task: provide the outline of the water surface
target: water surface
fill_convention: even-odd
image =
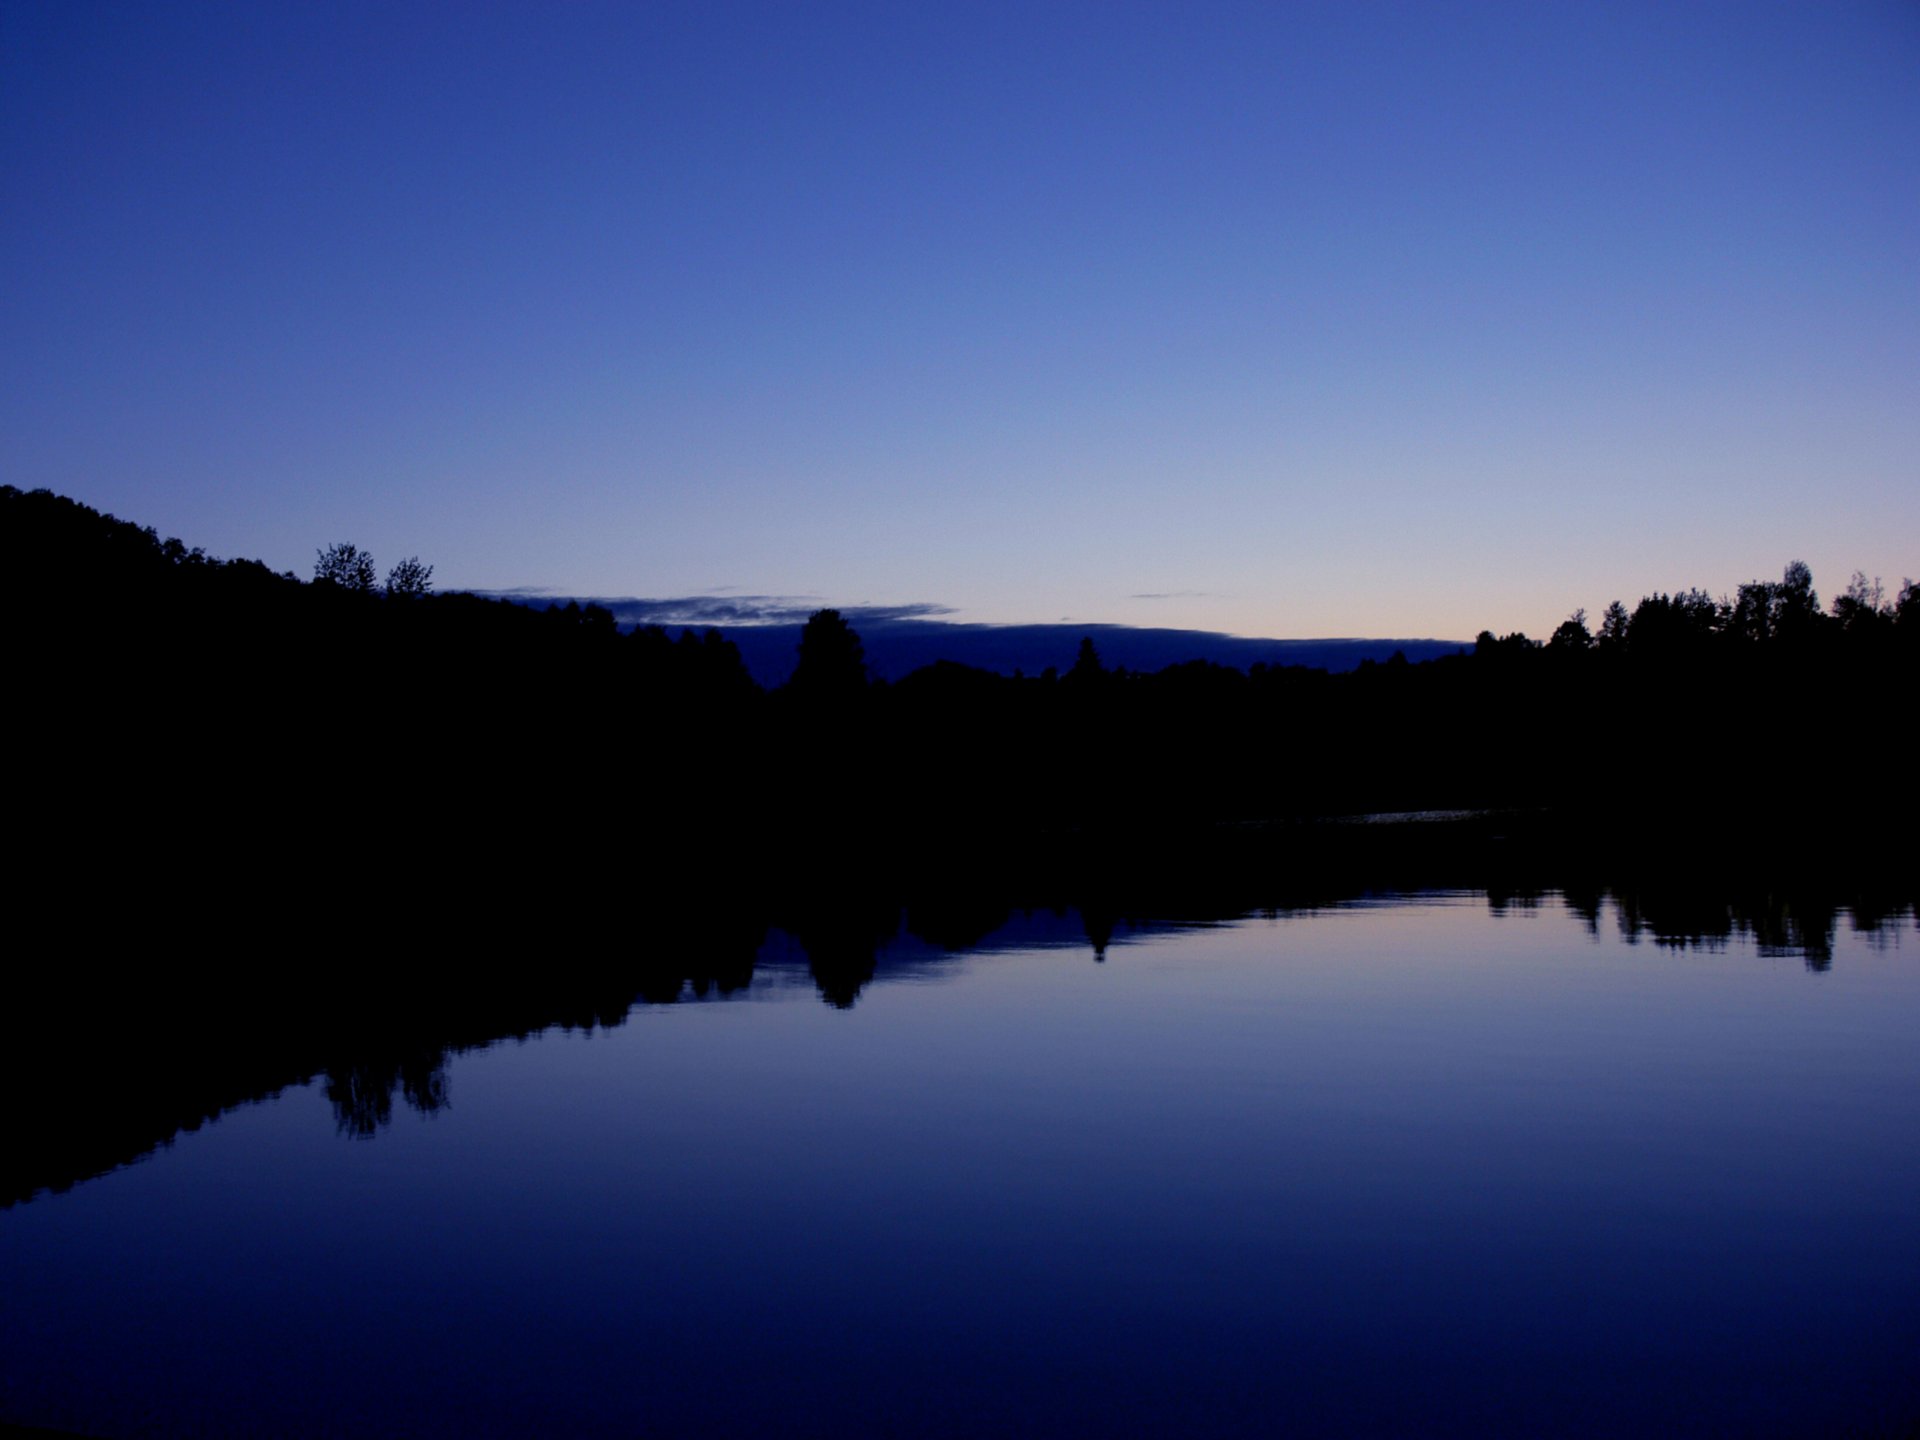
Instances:
[[[775,933],[745,988],[637,1007],[613,1028],[555,1030],[454,1055],[385,1124],[356,1126],[336,1076],[237,1109],[130,1166],[0,1212],[0,1419],[102,1435],[1087,1433],[1338,1434],[1894,1433],[1920,1416],[1920,1045],[1920,945],[1911,918],[1786,944],[1744,931],[1662,946],[1613,905],[1585,915],[1558,898],[1495,909],[1480,895],[1424,895],[1185,929],[1122,930],[1097,962],[1080,917],[1028,916],[997,943],[959,955],[895,944],[847,1009],[823,1003],[799,943]]]

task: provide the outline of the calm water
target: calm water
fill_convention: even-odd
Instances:
[[[1610,909],[1593,928],[1557,900],[1495,914],[1483,898],[1452,895],[1118,937],[1098,964],[1070,917],[1040,917],[987,951],[887,958],[850,1010],[823,1004],[795,944],[775,935],[745,991],[636,1009],[615,1029],[550,1032],[453,1056],[433,1114],[402,1105],[371,1140],[345,1134],[321,1081],[239,1109],[130,1167],[0,1212],[0,1419],[104,1435],[567,1434],[1736,1434],[1897,1433],[1920,1416],[1920,944],[1910,915],[1865,935],[1840,918],[1827,955],[1736,936],[1708,949],[1628,942]]]

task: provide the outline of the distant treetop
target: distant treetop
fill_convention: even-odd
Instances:
[[[422,563],[415,555],[399,561],[387,574],[385,589],[389,598],[404,599],[421,597],[431,593],[433,567]]]
[[[349,591],[372,593],[378,588],[373,556],[351,543],[340,542],[319,551],[313,579],[316,584],[330,584]]]

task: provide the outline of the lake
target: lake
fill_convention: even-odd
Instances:
[[[1188,926],[1031,911],[959,951],[897,932],[847,972],[775,929],[745,974],[579,1025],[286,1085],[105,1174],[0,1209],[0,1420],[103,1436],[986,1434],[1718,1435],[1901,1434],[1920,1419],[1920,942],[1913,915],[1722,918],[1667,927],[1616,896],[1385,895]]]

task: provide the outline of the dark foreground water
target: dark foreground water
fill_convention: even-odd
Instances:
[[[322,1080],[237,1109],[127,1168],[0,1210],[0,1419],[106,1436],[899,1434],[1902,1434],[1920,1417],[1920,941],[1910,915],[1861,934],[1845,918],[1813,950],[1738,934],[1700,948],[1629,942],[1609,909],[1592,925],[1556,899],[1499,914],[1477,896],[1425,896],[1201,928],[1122,934],[1097,964],[1077,916],[1031,918],[994,949],[887,957],[850,1009],[825,1005],[797,945],[775,934],[745,990],[638,1007],[613,1029],[555,1031],[454,1055],[369,1139]]]

